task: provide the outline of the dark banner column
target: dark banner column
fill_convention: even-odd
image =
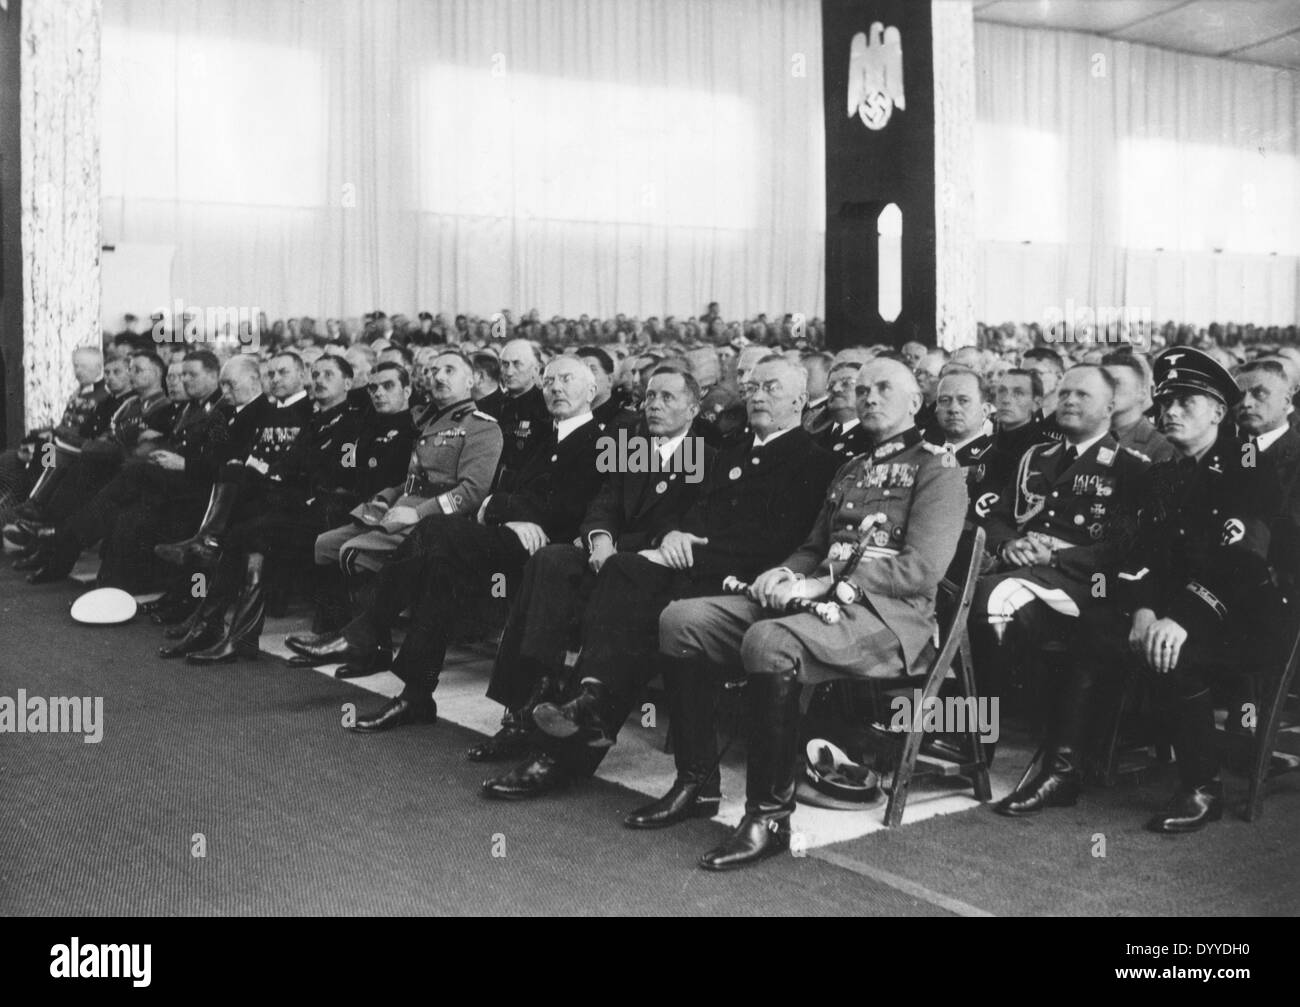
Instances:
[[[20,102],[21,0],[9,0],[7,6],[0,9],[0,408],[0,448],[17,442],[23,434],[22,351],[23,335],[22,290]]]
[[[829,347],[885,342],[896,347],[909,340],[955,346],[973,340],[972,166],[974,115],[973,32],[971,4],[962,0],[822,0],[826,154],[826,305]]]

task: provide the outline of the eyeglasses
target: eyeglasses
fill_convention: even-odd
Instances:
[[[746,397],[751,397],[761,389],[764,393],[770,397],[778,396],[784,390],[780,381],[776,379],[771,379],[761,384],[753,382],[747,382],[740,385],[738,390]]]
[[[849,390],[856,388],[856,378],[847,376],[837,379],[832,380],[827,384],[828,390],[834,391],[842,389]]]

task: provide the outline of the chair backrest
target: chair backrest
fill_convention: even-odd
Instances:
[[[982,528],[967,522],[964,527],[955,556],[940,584],[936,601],[936,617],[938,622],[940,650],[935,662],[938,667],[947,668],[960,645],[983,561],[985,533]],[[952,579],[953,575],[961,577],[959,582]]]

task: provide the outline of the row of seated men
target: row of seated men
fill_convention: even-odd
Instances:
[[[1136,667],[1150,674],[1177,753],[1180,787],[1150,827],[1167,832],[1194,831],[1223,812],[1209,687],[1224,670],[1277,664],[1297,569],[1295,472],[1300,439],[1287,425],[1293,382],[1281,365],[1262,360],[1233,375],[1196,350],[1175,348],[1156,359],[1155,394],[1171,459],[1153,464],[1110,432],[1121,384],[1109,366],[1076,365],[1060,381],[1052,436],[1001,462],[994,443],[972,446],[990,409],[979,375],[952,369],[940,382],[933,442],[915,424],[923,398],[912,370],[888,353],[831,371],[826,426],[815,436],[804,429],[807,373],[788,358],[770,355],[743,372],[745,434],[707,445],[697,423],[702,391],[689,372],[664,366],[647,377],[639,427],[658,463],[607,458],[614,439],[592,415],[601,367],[564,355],[544,366],[539,392],[547,417],[505,429],[472,406],[473,364],[453,350],[435,358],[434,415],[425,420],[404,481],[384,478],[348,498],[358,504],[293,524],[294,535],[314,537],[319,631],[289,638],[301,664],[342,663],[344,676],[392,666],[405,691],[351,729],[369,733],[436,719],[434,693],[451,632],[505,578],[512,604],[487,695],[505,708],[501,731],[468,754],[475,759],[523,758],[519,766],[483,784],[486,796],[522,799],[593,773],[649,678],[664,676],[678,776],[668,794],[628,817],[631,828],[658,828],[717,810],[719,791],[713,712],[721,679],[745,674],[749,732],[746,817],[701,866],[726,870],[774,854],[789,845],[801,689],[832,679],[890,677],[920,670],[932,653],[935,595],[968,520],[985,525],[990,553],[972,616],[976,672],[985,691],[999,692],[1005,631],[1030,632],[1050,614],[1088,625],[1055,696],[1042,770],[997,805],[1004,814],[1028,814],[1077,801],[1091,696],[1099,679]],[[261,559],[294,537],[273,519],[286,510],[274,484],[287,466],[257,450],[223,458],[212,498],[231,497],[225,516],[172,549],[174,559],[217,571],[214,586],[164,651],[199,663],[253,653],[262,618]],[[392,628],[406,608],[412,617],[401,649],[392,654]],[[516,347],[535,375],[541,361],[526,343]],[[240,395],[223,368],[225,396],[238,405]],[[743,593],[722,593],[727,576],[746,584]],[[1239,443],[1232,419],[1254,440]]]

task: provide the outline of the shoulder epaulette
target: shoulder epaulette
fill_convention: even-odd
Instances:
[[[921,441],[920,444],[923,448],[932,454],[939,455],[946,453],[946,449],[943,445],[939,445],[926,441]]]
[[[471,414],[477,417],[495,424],[499,423],[497,419],[491,415],[476,409]]]
[[[1040,453],[1044,456],[1050,455],[1061,448],[1062,441],[1054,441]],[[1048,442],[1039,442],[1031,446],[1025,454],[1030,454],[1039,448],[1043,447]]]
[[[1124,446],[1122,450],[1144,462],[1149,464],[1153,461],[1150,457],[1128,446]]]

